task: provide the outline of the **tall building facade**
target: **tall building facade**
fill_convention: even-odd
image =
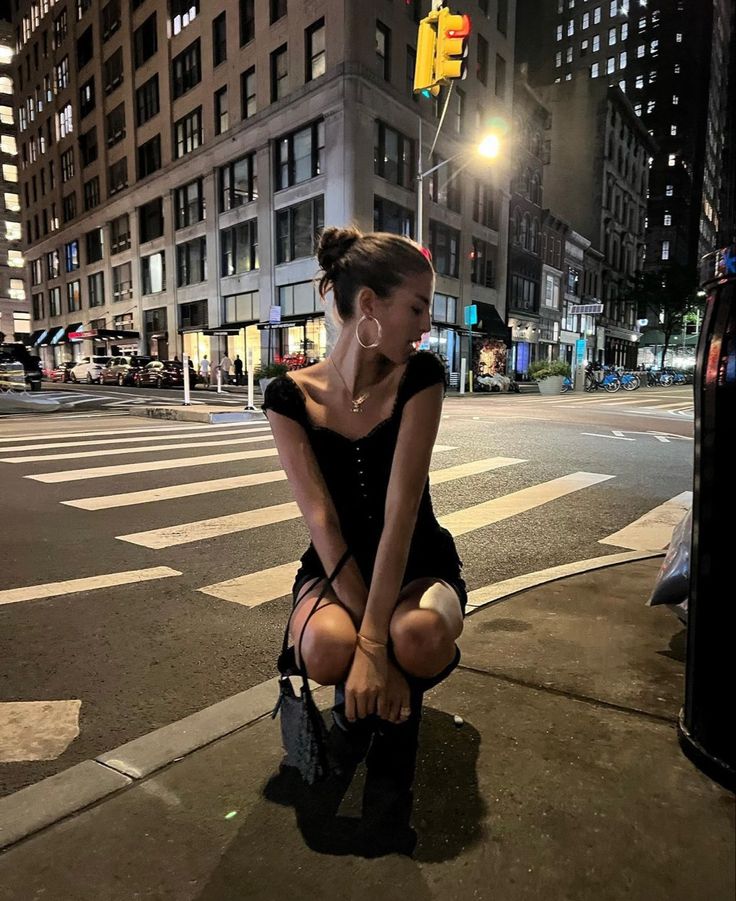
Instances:
[[[24,264],[21,239],[20,197],[18,191],[18,159],[15,120],[13,71],[14,41],[12,28],[9,23],[0,20],[0,187],[2,194],[2,214],[0,218],[0,333],[7,342],[26,341],[30,334],[30,314],[26,291]]]
[[[517,57],[528,62],[531,84],[554,84],[581,78],[617,85],[628,97],[636,113],[657,144],[650,165],[645,262],[645,268],[660,269],[676,262],[695,273],[701,242],[701,219],[710,223],[703,227],[703,236],[712,234],[717,212],[713,208],[720,124],[709,125],[709,110],[723,107],[724,79],[716,79],[708,89],[712,55],[720,52],[714,41],[714,21],[726,10],[727,0],[692,2],[684,0],[543,0],[520,0],[517,35]],[[704,191],[705,158],[711,159]],[[725,35],[725,25],[716,32]]]
[[[416,235],[418,134],[421,116],[425,163],[446,94],[435,101],[414,98],[411,91],[420,3],[383,4],[370,12],[355,0],[320,0],[307,4],[284,0],[108,0],[38,1],[16,3],[16,60],[23,229],[32,294],[35,337],[45,357],[59,359],[126,348],[163,357],[186,352],[197,362],[227,352],[257,364],[278,357],[296,362],[325,353],[329,320],[313,286],[315,237],[324,224],[348,224]],[[446,357],[451,373],[459,372],[463,307],[478,299],[505,313],[508,177],[504,166],[459,159],[421,182],[425,193],[423,233],[432,253],[438,277],[430,345]],[[467,80],[452,91],[432,164],[471,151],[489,121],[510,116],[515,5],[481,2],[468,7],[474,25]]]

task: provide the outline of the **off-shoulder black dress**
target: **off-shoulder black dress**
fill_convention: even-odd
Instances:
[[[359,439],[353,440],[328,428],[314,425],[308,417],[304,394],[295,381],[286,375],[274,379],[266,389],[263,408],[289,417],[303,426],[337,511],[343,535],[355,558],[366,583],[369,587],[383,526],[386,495],[404,406],[413,395],[429,386],[444,382],[445,374],[441,361],[431,352],[417,352],[409,360],[399,385],[392,414]],[[451,534],[438,523],[432,508],[428,479],[422,495],[402,585],[420,577],[434,577],[448,583],[456,590],[464,612],[467,600],[466,586],[461,576],[462,563],[458,556]],[[308,581],[325,576],[324,568],[312,543],[301,558],[293,589],[295,600],[301,587]]]

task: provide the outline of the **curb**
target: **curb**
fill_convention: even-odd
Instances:
[[[278,676],[225,699],[184,718],[78,764],[0,799],[0,852],[37,833],[131,786],[201,748],[251,725],[270,715],[278,693]],[[596,570],[664,555],[666,550],[656,551],[629,551],[561,565],[509,579],[469,593],[467,615],[471,615],[524,591],[550,582]],[[318,706],[327,707],[332,695],[324,687],[311,682],[318,698]]]
[[[161,407],[153,406],[132,408],[128,411],[131,416],[164,420],[203,422],[213,423],[262,421],[266,419],[265,414],[259,410],[235,410],[231,408],[195,407],[182,407]]]

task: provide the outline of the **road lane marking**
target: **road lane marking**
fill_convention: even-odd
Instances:
[[[115,494],[105,496],[74,499],[61,502],[62,504],[86,510],[101,510],[161,501],[213,492],[231,490],[255,486],[278,481],[286,480],[286,473],[282,470],[278,470],[226,478],[200,481],[139,491]]]
[[[59,483],[117,476],[146,472],[157,472],[163,470],[192,467],[277,456],[277,449],[268,449],[247,451],[201,456],[188,457],[137,463],[123,464],[92,468],[24,475],[23,478],[48,483]]]
[[[268,434],[252,437],[232,438],[229,433],[224,439],[219,437],[214,440],[189,442],[170,445],[151,445],[144,447],[131,447],[107,449],[99,449],[92,451],[81,451],[51,454],[43,454],[6,458],[0,458],[0,462],[15,464],[36,462],[96,458],[104,456],[120,456],[187,449],[222,446],[224,440],[229,446],[268,441],[272,440],[270,427],[251,430],[255,432],[267,432]]]
[[[102,443],[99,439],[88,441],[58,442],[20,445],[7,447],[0,447],[0,453],[10,453],[90,446],[100,448]],[[117,438],[105,438],[103,446],[122,444],[144,443],[151,441],[170,441],[183,440],[202,437],[202,432],[195,431],[190,434],[152,435]],[[232,435],[244,435],[250,432],[261,431],[263,429],[256,429],[238,424],[242,427],[227,433],[224,440],[229,440]]]
[[[686,491],[651,510],[624,528],[600,540],[599,543],[637,550],[662,550],[669,544],[674,529],[692,505],[692,491]]]
[[[607,434],[592,433],[582,432],[581,435],[596,437],[607,438],[613,438],[619,440],[635,441],[637,439],[631,438],[626,438],[621,435],[615,434],[605,435]]]
[[[64,700],[0,702],[0,763],[52,760],[60,756],[79,735],[79,716],[81,703],[79,699]]]
[[[181,572],[164,566],[105,574],[74,579],[0,590],[0,606],[16,603],[88,591],[101,588],[130,584],[181,575]]]
[[[182,523],[173,526],[116,536],[118,540],[153,549],[160,549],[214,538],[299,518],[302,514],[294,501],[192,522]],[[435,483],[467,477],[468,473],[466,464],[435,473]],[[511,465],[507,463],[498,465]]]
[[[577,472],[532,486],[453,513],[440,518],[439,522],[456,537],[530,510],[567,495],[611,479],[616,476],[604,474],[583,472]]]
[[[455,537],[537,506],[570,493],[615,477],[610,475],[580,472],[502,497],[439,519],[440,523],[450,530]],[[214,597],[249,607],[254,607],[289,594],[300,562],[292,562],[203,587],[197,590]]]
[[[33,441],[49,439],[70,438],[127,434],[139,434],[143,432],[167,432],[201,430],[207,432],[238,428],[242,428],[245,423],[239,422],[237,423],[219,423],[198,425],[194,423],[186,425],[158,425],[154,424],[130,428],[84,431],[60,432],[37,434],[26,434],[0,438],[0,443],[6,444],[11,442],[24,441]],[[74,417],[64,415],[64,421]],[[259,424],[261,420],[254,420],[254,423]],[[79,414],[88,416],[97,414]],[[44,424],[49,423],[46,418]]]

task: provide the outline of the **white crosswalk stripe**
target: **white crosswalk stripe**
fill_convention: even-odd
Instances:
[[[97,436],[106,438],[111,435],[119,435],[140,434],[144,432],[188,432],[200,430],[205,433],[212,431],[239,429],[250,424],[239,422],[234,423],[199,424],[195,423],[184,425],[143,425],[132,428],[84,431],[56,432],[37,434],[18,435],[10,437],[0,437],[0,443],[8,443],[22,441],[33,441],[33,442],[66,438],[73,438]],[[74,417],[64,416],[64,422]],[[258,425],[260,421],[254,421],[254,425]]]
[[[220,446],[226,441],[228,446],[245,444],[272,440],[270,426],[251,430],[253,432],[266,432],[266,435],[233,438],[229,434],[226,439],[219,437],[215,440],[188,442],[170,445],[155,444],[144,447],[103,449],[99,448],[93,451],[81,451],[52,454],[40,454],[17,457],[0,458],[0,462],[17,464],[44,461],[70,460],[108,456],[121,456],[150,453],[154,452]]]
[[[181,572],[164,566],[105,574],[94,576],[8,589],[0,590],[0,606],[99,589],[122,585],[126,585],[175,576],[180,576]]]
[[[692,491],[686,491],[648,512],[622,529],[602,539],[598,543],[637,550],[663,550],[670,542],[673,531],[692,504]]]

